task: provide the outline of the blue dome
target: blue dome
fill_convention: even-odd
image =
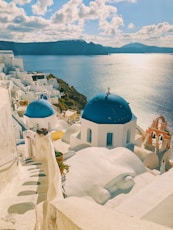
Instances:
[[[84,109],[82,116],[82,118],[86,119],[93,122],[101,124],[123,124],[129,122],[132,118],[132,113],[130,108],[128,104],[123,98],[119,96],[114,94],[109,93],[107,94],[101,94],[97,95],[92,99],[88,102]]]
[[[47,100],[48,99],[47,95],[43,94],[41,94],[40,97],[40,99],[44,99]]]
[[[27,108],[26,111],[25,115],[31,118],[43,118],[51,116],[51,115],[55,114],[55,112],[51,104],[47,100],[43,99],[38,99],[40,100],[36,100],[30,103]]]

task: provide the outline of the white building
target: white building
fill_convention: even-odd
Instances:
[[[87,144],[91,146],[104,147],[110,148],[121,147],[126,147],[133,150],[134,145],[135,141],[136,123],[136,118],[133,113],[132,113],[128,103],[121,97],[117,95],[109,93],[97,95],[91,99],[84,109],[81,119],[81,132],[76,139],[76,143],[79,142]],[[72,141],[74,142],[74,138]]]
[[[24,115],[24,121],[27,126],[27,127],[35,129],[45,128],[48,129],[52,129],[55,127],[56,123],[56,115],[55,111],[53,107],[49,101],[45,99],[39,99],[31,102],[27,107],[26,112]]]
[[[165,230],[173,227],[172,216],[173,185],[172,181],[173,175],[173,168],[161,175],[155,175],[146,169],[137,157],[127,149],[123,147],[112,149],[93,147],[84,149],[69,158],[70,169],[68,177],[75,173],[76,186],[82,192],[82,196],[74,195],[65,199],[62,194],[62,178],[55,158],[53,146],[49,136],[42,136],[30,131],[31,135],[27,138],[31,145],[31,154],[22,157],[33,157],[20,162],[18,158],[11,114],[9,95],[7,89],[0,88],[2,99],[0,105],[1,138],[0,161],[0,225],[2,229],[33,229],[40,230],[52,228],[56,230],[86,229],[113,230],[116,228],[120,230],[133,229],[142,229]],[[39,101],[29,105],[27,112],[27,118],[31,121],[35,119],[42,125],[41,120],[48,125],[50,120],[54,117],[54,112],[48,103],[41,98]],[[123,119],[124,124],[117,124],[123,126],[133,120],[133,115],[130,121]],[[84,194],[84,184],[91,187]],[[125,193],[117,194],[117,189],[125,191]],[[107,172],[100,167],[101,165],[107,168]],[[104,206],[98,205],[98,201],[105,204]],[[61,150],[61,144],[60,142],[57,149]],[[85,172],[89,173],[91,177],[86,176]],[[93,176],[96,179],[94,184]],[[67,187],[68,183],[66,181],[65,186]],[[46,192],[42,188],[47,188]],[[130,189],[129,193],[125,190]],[[114,104],[117,105],[119,100]],[[126,139],[124,133],[123,138]],[[44,182],[44,175],[46,179]]]
[[[11,71],[14,71],[16,69],[20,69],[18,70],[23,71],[23,60],[19,58],[15,58],[14,55],[13,51],[9,50],[0,50],[0,64],[1,68],[3,65],[3,72],[7,74]],[[4,64],[4,65],[2,64],[3,62]]]

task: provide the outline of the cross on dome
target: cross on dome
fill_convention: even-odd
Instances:
[[[106,92],[107,96],[111,94],[110,89],[110,87],[107,88],[107,94]]]

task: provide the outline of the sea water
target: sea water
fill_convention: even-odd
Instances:
[[[145,130],[157,116],[163,115],[166,119],[171,132],[173,132],[173,55],[169,54],[112,54],[110,55],[86,56],[72,56],[34,55],[27,55],[19,56],[23,58],[24,66],[25,71],[39,71],[47,73],[51,73],[57,77],[62,79],[67,82],[70,86],[74,86],[78,91],[86,96],[88,100],[89,100],[97,94],[105,92],[110,88],[110,92],[122,96],[129,104],[133,113],[134,113],[137,118],[137,123]]]

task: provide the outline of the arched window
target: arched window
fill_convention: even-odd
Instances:
[[[154,131],[151,133],[152,141],[152,145],[155,146],[156,146],[156,141],[157,137],[155,132]]]
[[[113,142],[113,133],[107,133],[107,143],[106,141],[107,146],[112,146]]]
[[[159,141],[158,139],[159,145],[159,149],[161,149],[163,145],[164,141],[164,137],[162,133],[160,134],[159,135]]]
[[[91,143],[92,141],[92,131],[93,130],[89,129],[87,131],[87,142]]]

